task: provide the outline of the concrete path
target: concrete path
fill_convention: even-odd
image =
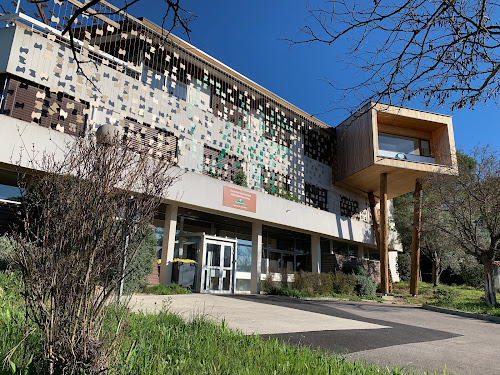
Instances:
[[[374,329],[389,328],[382,325],[368,323],[358,320],[354,320],[299,310],[291,308],[265,304],[248,300],[243,300],[210,294],[194,294],[190,295],[157,296],[147,295],[135,295],[131,302],[132,309],[136,311],[156,312],[163,308],[181,315],[187,319],[197,315],[204,315],[219,322],[224,319],[228,326],[242,331],[246,334],[274,334],[298,332],[303,332],[306,325],[309,331],[323,330],[326,326],[328,330],[343,330]]]
[[[169,310],[177,312],[188,318],[196,314],[204,314],[219,321],[223,319],[231,327],[239,329],[246,333],[258,333],[266,337],[276,337],[293,344],[317,347],[341,353],[351,359],[378,363],[384,366],[430,371],[442,374],[446,365],[446,374],[500,374],[500,324],[444,314],[412,307],[385,304],[323,301],[303,301],[284,297],[239,295],[226,296],[193,294],[167,297],[159,296],[134,296],[132,301],[136,310],[155,311],[162,307],[162,301],[168,300]]]

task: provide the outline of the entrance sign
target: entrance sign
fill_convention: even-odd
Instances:
[[[242,190],[231,188],[233,187],[224,186],[223,199],[223,205],[225,206],[243,210],[256,213],[256,194],[247,192]]]

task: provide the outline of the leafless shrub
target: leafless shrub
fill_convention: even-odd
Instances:
[[[177,177],[172,173],[170,160],[153,159],[145,152],[132,151],[125,143],[119,143],[118,136],[109,144],[105,145],[88,138],[77,138],[62,155],[44,155],[32,168],[38,171],[21,177],[23,191],[22,202],[24,209],[24,233],[16,236],[16,261],[23,275],[26,315],[41,331],[42,356],[37,362],[41,372],[56,373],[100,373],[108,368],[119,343],[118,339],[124,323],[125,310],[117,308],[118,326],[111,332],[105,325],[105,317],[109,309],[109,301],[119,285],[116,266],[121,265],[124,248],[127,242],[127,259],[132,259],[144,238],[147,226],[152,221],[156,208]]]

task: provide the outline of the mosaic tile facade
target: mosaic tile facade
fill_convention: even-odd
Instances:
[[[306,204],[335,213],[343,210],[336,204],[341,198],[332,183],[332,168],[334,164],[334,128],[326,128],[242,81],[239,76],[203,60],[200,56],[162,36],[158,31],[136,20],[116,14],[107,16],[107,21],[89,15],[78,18],[74,30],[79,61],[89,61],[80,65],[75,59],[68,40],[53,32],[19,24],[0,31],[13,42],[7,74],[1,77],[10,91],[2,104],[2,113],[13,116],[21,111],[24,120],[70,134],[96,130],[102,124],[114,124],[129,138],[152,149],[156,156],[168,155],[176,158],[178,166],[188,171],[206,174],[227,181],[233,181],[235,173],[241,170],[246,174],[249,188],[274,194],[279,189],[284,189]],[[49,25],[57,30],[62,30],[75,8],[65,0],[48,3]],[[367,206],[360,203],[356,219],[369,221]],[[28,85],[29,95],[22,96],[22,85]],[[99,5],[94,9],[110,11],[105,6]],[[349,197],[361,201],[363,197]]]

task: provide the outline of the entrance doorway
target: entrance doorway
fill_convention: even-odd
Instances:
[[[236,240],[219,238],[211,236],[205,236],[204,241],[204,247],[203,262],[201,279],[201,291],[207,293],[234,293],[235,260],[236,258]]]
[[[176,235],[174,254],[174,258],[185,259],[190,259],[196,261],[198,269],[193,290],[203,293],[234,293],[235,287],[237,239],[207,235],[204,233],[181,233]]]

